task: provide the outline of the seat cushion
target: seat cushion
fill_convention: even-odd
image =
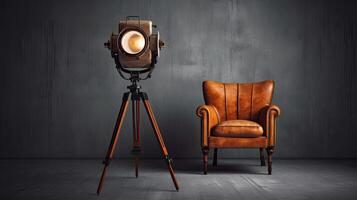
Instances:
[[[213,133],[214,136],[225,137],[246,138],[252,138],[259,137],[263,135],[263,130],[262,126],[255,122],[246,120],[228,120],[222,122],[215,127]]]

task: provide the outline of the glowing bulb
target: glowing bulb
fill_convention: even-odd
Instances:
[[[143,35],[137,31],[128,31],[128,32],[124,34],[121,40],[121,43],[123,50],[130,54],[136,54],[140,52],[144,49],[145,45],[145,39]]]
[[[145,45],[145,41],[142,35],[137,34],[133,34],[129,39],[128,41],[130,49],[134,52],[139,52],[143,49]]]

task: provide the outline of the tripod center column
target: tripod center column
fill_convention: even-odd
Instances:
[[[129,88],[131,93],[132,107],[132,112],[133,132],[133,148],[132,153],[134,156],[135,172],[135,176],[138,177],[139,156],[141,151],[140,146],[140,97],[139,93],[140,91],[140,87],[141,86],[137,85],[137,80],[132,80],[132,85],[127,87]]]

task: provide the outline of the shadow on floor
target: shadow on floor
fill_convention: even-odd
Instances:
[[[209,162],[208,167],[208,174],[246,174],[263,175],[267,175],[267,166],[260,166],[260,160],[252,160],[228,159],[230,160],[224,159],[226,160],[218,160],[218,166],[213,166],[211,161]],[[203,162],[199,159],[186,160],[176,159],[174,162],[174,168],[176,172],[181,173],[203,175]],[[166,166],[165,162],[154,162],[150,160],[145,160],[143,165],[151,170],[157,170],[159,171],[166,170]]]

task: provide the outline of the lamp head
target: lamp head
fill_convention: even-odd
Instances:
[[[111,50],[112,57],[116,58],[117,65],[127,69],[133,68],[140,69],[151,68],[156,62],[160,50],[164,45],[163,41],[160,40],[158,31],[155,35],[152,32],[152,28],[157,26],[152,25],[152,21],[148,20],[132,19],[131,17],[127,17],[127,19],[119,22],[119,34],[112,33],[110,40],[104,44],[107,48]]]

